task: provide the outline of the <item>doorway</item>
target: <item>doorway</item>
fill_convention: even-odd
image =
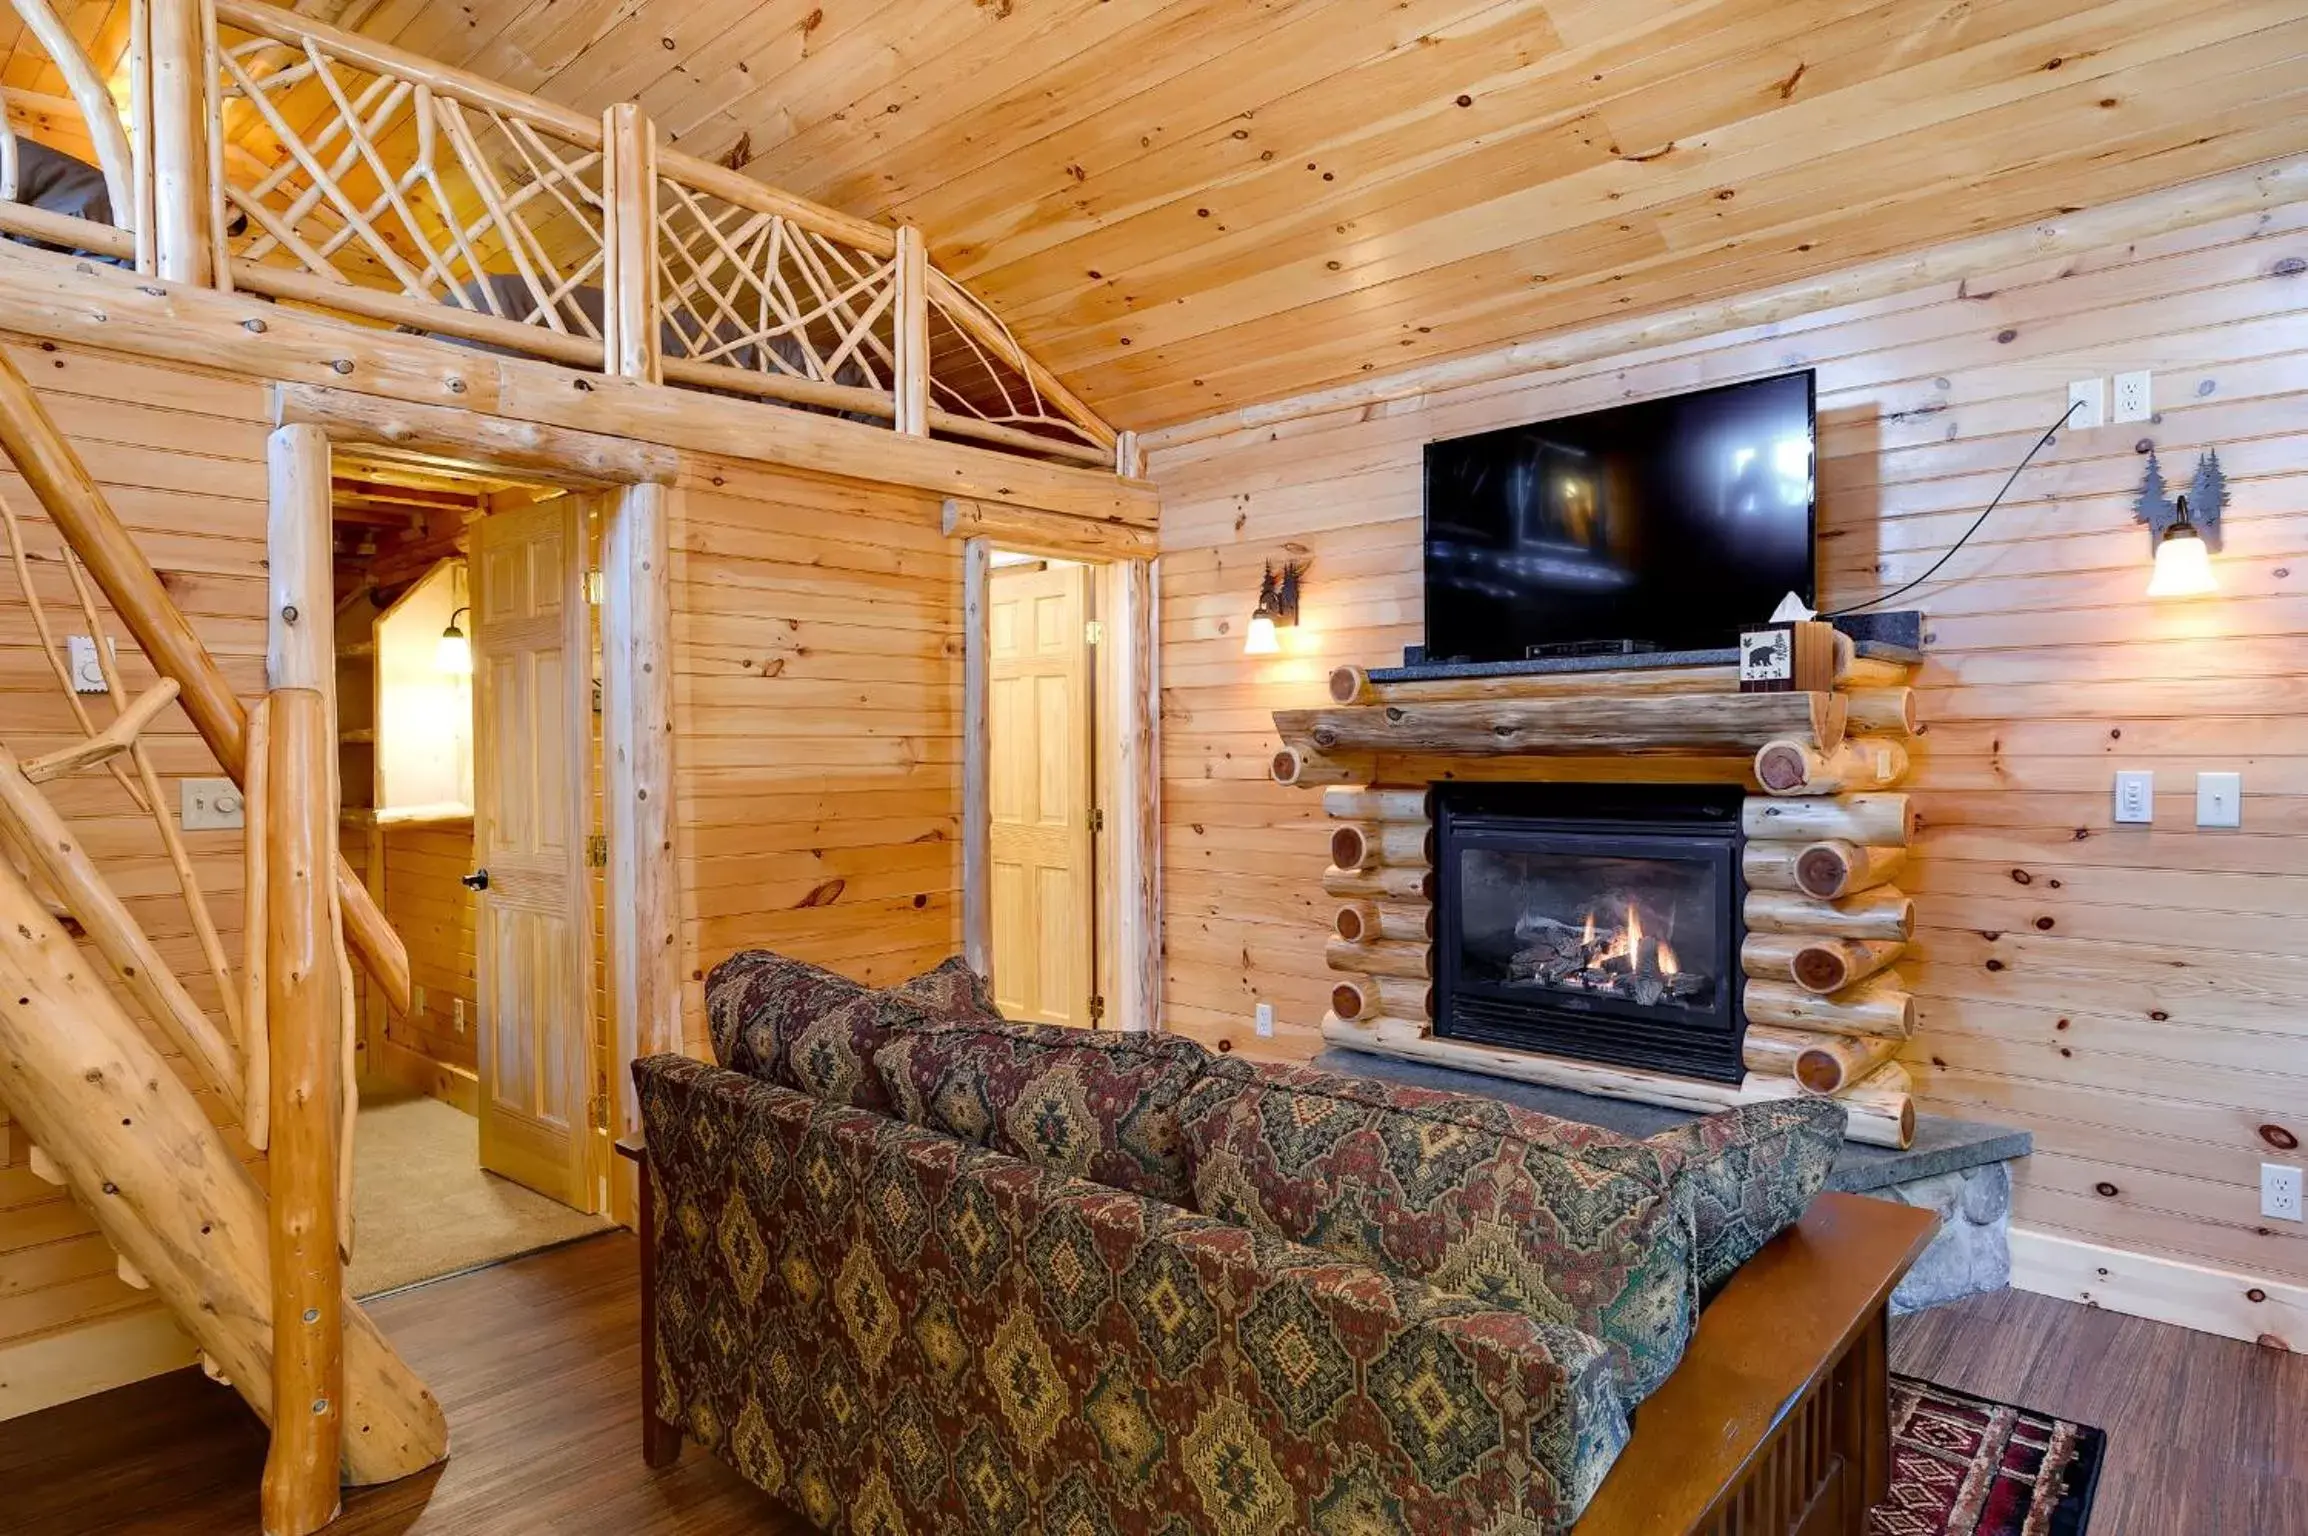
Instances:
[[[989,869],[995,1004],[1007,1019],[1094,1028],[1105,1010],[1096,985],[1099,890],[1095,839],[1102,821],[1094,744],[1098,634],[1091,569],[1077,562],[996,551],[991,555],[987,604]]]
[[[393,1013],[373,986],[360,991],[361,1099],[354,1139],[355,1292],[362,1295],[512,1256],[599,1228],[606,1157],[596,1111],[606,1074],[593,937],[601,906],[593,862],[596,646],[588,580],[599,512],[589,497],[562,489],[338,449],[334,465],[342,848],[408,946],[414,985],[411,1009]]]

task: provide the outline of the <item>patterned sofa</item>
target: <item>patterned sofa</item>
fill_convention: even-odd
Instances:
[[[757,951],[726,961],[708,982],[715,1065],[666,1055],[636,1063],[646,1135],[646,1382],[650,1417],[694,1440],[825,1529],[854,1532],[1240,1533],[1557,1532],[1576,1520],[1628,1438],[1631,1411],[1676,1367],[1705,1295],[1809,1203],[1841,1142],[1841,1110],[1812,1101],[1740,1111],[1648,1143],[1470,1097],[1235,1061],[1179,1040],[1004,1024],[958,961],[884,993]]]

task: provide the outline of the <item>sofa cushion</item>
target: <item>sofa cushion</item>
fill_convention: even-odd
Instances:
[[[1193,1189],[1199,1210],[1582,1331],[1605,1342],[1630,1403],[1647,1396],[1680,1360],[1697,1312],[1691,1201],[1678,1152],[1487,1099],[1312,1070],[1223,1060],[1213,1065],[1180,1113]]]
[[[1039,1167],[1179,1204],[1187,1203],[1189,1187],[1176,1107],[1212,1060],[1195,1042],[1175,1036],[1089,1032],[1065,1027],[967,1023],[894,1036],[873,1057],[896,1113],[907,1121],[1007,1153]]]
[[[775,1064],[783,1055],[786,1033],[796,1021],[811,1019],[870,992],[863,984],[807,963],[766,950],[739,951],[713,968],[707,979],[706,997],[709,1034],[717,1062],[725,1068],[776,1083]]]
[[[891,1103],[872,1064],[872,1052],[899,1031],[999,1019],[982,984],[958,957],[886,990],[876,990],[807,963],[764,951],[747,951],[716,967],[708,982],[708,1013],[717,1059],[728,1068],[835,1103],[888,1112]]]
[[[1700,1118],[1649,1138],[1651,1145],[1676,1152],[1685,1159],[1685,1179],[1693,1186],[1697,1265],[1702,1291],[1710,1293],[1783,1229],[1794,1223],[1821,1189],[1842,1145],[1848,1112],[1833,1100],[1805,1097],[1749,1105]]]

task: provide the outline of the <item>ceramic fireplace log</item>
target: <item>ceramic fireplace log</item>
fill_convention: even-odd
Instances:
[[[1330,844],[1332,864],[1342,869],[1358,870],[1380,865],[1395,867],[1429,866],[1433,861],[1434,836],[1431,822],[1421,821],[1340,824],[1332,830]]]
[[[1335,985],[1331,997],[1332,1011],[1344,1019],[1361,1021],[1390,1015],[1411,1020],[1431,1020],[1433,1016],[1433,989],[1431,983],[1422,979],[1387,976],[1350,978]]]
[[[1914,931],[1914,902],[1896,887],[1887,885],[1838,901],[1820,901],[1793,891],[1749,890],[1743,906],[1744,920],[1749,931],[1859,939],[1911,939]]]
[[[1302,747],[1286,745],[1275,752],[1270,761],[1270,775],[1277,783],[1287,787],[1313,787],[1342,785],[1366,781],[1372,776],[1372,766],[1367,758],[1333,757]]]
[[[1743,1009],[1748,1023],[1846,1034],[1906,1038],[1914,1033],[1915,1003],[1896,971],[1885,971],[1839,993],[1825,996],[1814,994],[1790,984],[1751,979],[1743,991]]]
[[[1746,935],[1739,954],[1744,974],[1759,981],[1791,981],[1808,992],[1824,995],[1843,990],[1889,967],[1905,953],[1907,945],[1899,940],[1858,940],[1756,932]]]
[[[1325,894],[1333,897],[1431,903],[1434,893],[1434,877],[1431,869],[1421,867],[1350,869],[1333,866],[1325,870],[1321,883]]]
[[[1858,689],[1848,693],[1848,728],[1855,733],[1876,733],[1906,736],[1914,736],[1917,726],[1917,715],[1913,689],[1903,687]]]
[[[1424,944],[1433,941],[1434,913],[1431,903],[1389,903],[1384,905],[1370,900],[1350,900],[1341,905],[1334,915],[1334,930],[1338,937],[1349,942],[1383,939]]]
[[[1431,948],[1427,945],[1380,941],[1355,944],[1334,937],[1325,943],[1325,960],[1331,970],[1349,973],[1426,980],[1432,976]]]
[[[1794,841],[1837,839],[1870,846],[1908,846],[1915,831],[1915,816],[1906,793],[1875,792],[1806,799],[1751,795],[1745,802],[1742,819],[1743,832],[1751,839]]]
[[[1395,787],[1342,785],[1324,789],[1322,804],[1327,815],[1344,819],[1378,821],[1425,821],[1431,818],[1430,793],[1426,787]]]
[[[1801,1089],[1816,1095],[1833,1095],[1869,1076],[1895,1057],[1899,1042],[1887,1037],[1852,1037],[1750,1025],[1744,1033],[1743,1061],[1751,1073],[1793,1078]]]
[[[1716,756],[1751,753],[1775,743],[1798,740],[1818,752],[1830,752],[1844,740],[1846,707],[1843,695],[1824,692],[1664,694],[1596,694],[1367,705],[1275,712],[1277,730],[1287,742],[1304,738],[1317,752],[1328,754],[1384,753],[1469,756]]]
[[[1751,889],[1797,890],[1818,900],[1838,900],[1889,883],[1905,862],[1904,848],[1860,846],[1837,838],[1808,843],[1749,841],[1742,852],[1742,872]]]
[[[1883,789],[1905,776],[1909,757],[1903,744],[1886,737],[1839,739],[1835,744],[1815,744],[1792,736],[1763,745],[1754,759],[1754,775],[1768,793],[1775,795],[1831,795],[1848,791]],[[1751,697],[1785,697],[1789,695],[1747,695]]]

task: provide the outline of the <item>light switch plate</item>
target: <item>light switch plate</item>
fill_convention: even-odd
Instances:
[[[2153,822],[2153,771],[2118,771],[2115,776],[2115,793],[2114,822],[2144,824]]]
[[[229,778],[188,779],[180,780],[180,822],[185,831],[242,829],[245,825],[245,808],[240,790]]]
[[[85,635],[74,634],[68,636],[68,653],[74,693],[94,694],[107,692],[107,685],[93,638]]]
[[[1274,1033],[1274,1016],[1273,1005],[1262,1002],[1256,1005],[1255,1016],[1255,1032],[1260,1037],[1272,1037]]]
[[[2113,420],[2119,423],[2142,422],[2150,420],[2153,414],[2150,370],[2117,374],[2114,378],[2113,405]]]
[[[2234,828],[2240,826],[2241,775],[2237,772],[2200,772],[2197,776],[2197,826],[2208,828]]]
[[[2063,424],[2069,430],[2085,430],[2105,426],[2107,417],[2106,379],[2096,378],[2072,381],[2069,387],[2070,413]]]

